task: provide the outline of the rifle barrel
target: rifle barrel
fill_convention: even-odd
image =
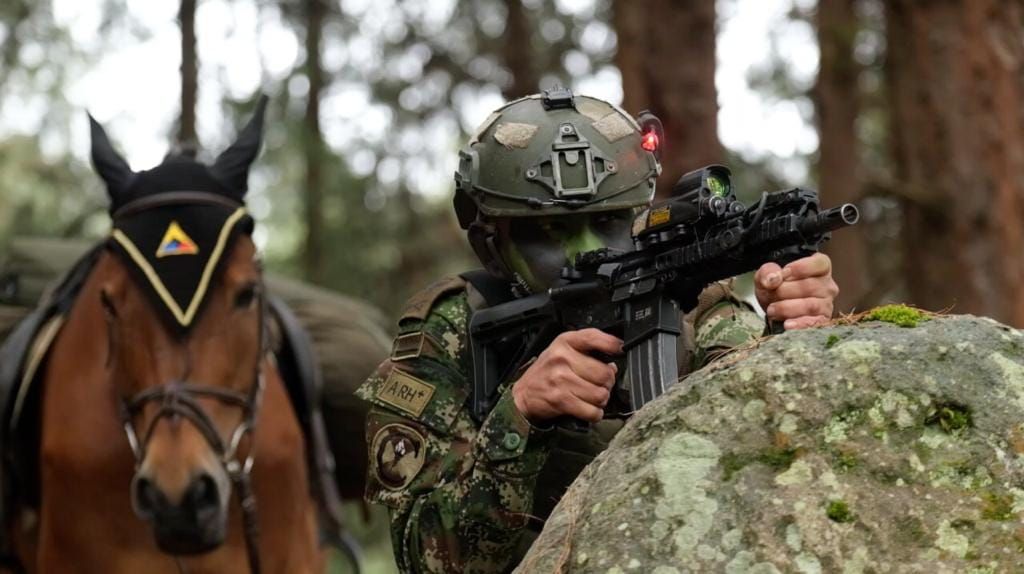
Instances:
[[[856,224],[859,220],[859,211],[857,207],[851,203],[847,203],[836,207],[819,212],[815,217],[807,219],[802,227],[805,233],[812,235],[834,231],[844,227]]]

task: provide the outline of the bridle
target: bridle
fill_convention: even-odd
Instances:
[[[252,574],[261,574],[258,545],[259,536],[255,495],[252,488],[251,473],[254,461],[254,445],[250,444],[244,460],[238,460],[238,449],[244,438],[254,432],[265,385],[262,364],[269,351],[269,337],[267,331],[268,304],[262,289],[257,289],[256,295],[259,306],[259,352],[254,366],[253,383],[247,392],[181,380],[177,380],[147,388],[128,398],[120,396],[119,411],[123,427],[134,457],[136,471],[145,459],[147,445],[160,419],[181,417],[190,421],[201,434],[214,452],[237,493],[241,509],[247,554]],[[163,193],[131,202],[116,211],[113,218],[173,204],[202,204],[241,207],[223,196],[202,192],[182,191]],[[242,418],[226,442],[208,413],[198,401],[203,398],[214,399],[225,405],[242,409]],[[150,403],[157,404],[157,410],[140,438],[132,421]]]

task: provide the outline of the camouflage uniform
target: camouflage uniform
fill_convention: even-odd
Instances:
[[[467,403],[471,383],[467,333],[474,291],[459,278],[440,281],[415,297],[403,315],[392,354],[357,392],[373,404],[366,427],[371,466],[366,499],[390,508],[393,545],[398,565],[403,572],[505,572],[518,563],[562,494],[588,462],[605,448],[624,421],[606,418],[585,433],[534,427],[515,409],[509,383],[500,389],[500,400],[479,425],[470,415]],[[717,284],[704,291],[698,308],[685,317],[681,369],[687,372],[704,364],[722,350],[742,344],[762,334],[765,322],[747,305],[739,301],[725,285]]]

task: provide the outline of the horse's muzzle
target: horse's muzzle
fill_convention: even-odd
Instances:
[[[231,492],[225,492],[214,478],[205,472],[194,477],[177,504],[173,504],[153,480],[139,473],[134,477],[131,491],[133,507],[140,518],[152,523],[157,546],[164,552],[171,554],[188,555],[208,552],[220,546],[225,539],[227,515],[227,500]]]

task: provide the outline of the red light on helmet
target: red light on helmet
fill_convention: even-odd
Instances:
[[[659,138],[657,133],[653,130],[643,134],[641,145],[643,149],[649,152],[655,152],[659,146]]]

